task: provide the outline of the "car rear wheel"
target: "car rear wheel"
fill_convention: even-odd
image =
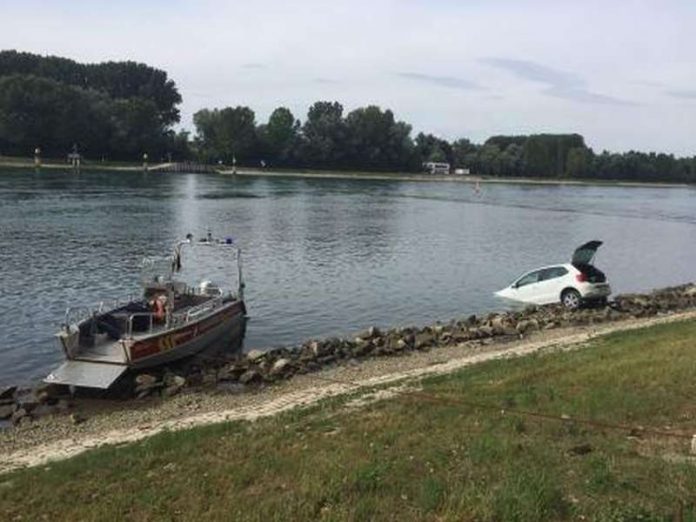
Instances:
[[[562,292],[561,299],[561,303],[568,309],[574,310],[580,307],[581,301],[581,297],[580,293],[576,290],[572,289],[568,289]]]

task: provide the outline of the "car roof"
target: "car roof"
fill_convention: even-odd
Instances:
[[[561,267],[565,268],[570,271],[573,269],[578,270],[570,263],[560,263],[558,264],[548,265],[528,270],[522,273],[518,278],[518,279],[530,273],[546,269]]]
[[[555,264],[543,266],[533,269],[529,270],[524,273],[528,273],[540,270],[554,268],[561,267],[568,268],[572,267],[572,264],[568,263],[557,263],[559,264]]]

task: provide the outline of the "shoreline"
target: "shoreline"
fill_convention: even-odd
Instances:
[[[495,359],[522,356],[546,351],[581,348],[598,336],[659,324],[696,319],[696,283],[644,293],[619,296],[612,307],[568,311],[557,305],[530,308],[518,313],[502,312],[431,325],[420,329],[409,328],[381,331],[373,327],[351,339],[332,338],[305,342],[301,347],[276,349],[265,352],[254,350],[207,368],[200,367],[182,377],[165,368],[160,371],[132,376],[133,393],[128,400],[93,396],[66,398],[65,391],[49,387],[31,392],[24,404],[18,396],[15,411],[24,410],[14,426],[0,431],[0,473],[26,466],[42,465],[51,460],[68,458],[101,445],[134,442],[165,431],[174,431],[223,422],[253,420],[297,408],[306,408],[333,397],[372,392],[387,387],[386,393],[399,393],[393,389],[426,376],[451,373],[468,366]],[[1,390],[3,403],[8,403],[7,393]]]
[[[471,366],[494,360],[530,356],[536,354],[579,350],[587,346],[590,341],[609,334],[696,319],[696,311],[692,310],[657,317],[639,318],[610,324],[570,327],[548,332],[539,331],[521,340],[481,347],[472,346],[467,343],[421,352],[411,353],[403,357],[366,359],[359,364],[329,368],[248,393],[230,392],[190,392],[157,402],[143,403],[134,408],[120,408],[114,405],[76,424],[67,416],[0,432],[0,474],[70,458],[95,448],[133,443],[164,432],[173,432],[225,422],[250,421],[281,414],[294,409],[305,410],[327,400],[349,396],[353,405],[365,405],[376,400],[394,397],[412,390],[422,378],[450,374]]]
[[[489,177],[474,175],[440,175],[396,173],[361,172],[339,171],[278,171],[259,169],[239,168],[235,173],[230,169],[219,169],[218,173],[225,176],[287,178],[312,179],[340,179],[427,182],[442,182],[465,183],[531,185],[576,186],[640,187],[653,188],[688,188],[693,186],[687,183],[667,182],[647,182],[633,181],[581,179],[573,180],[554,178],[545,179],[539,178],[497,177]]]
[[[651,182],[616,180],[578,179],[507,177],[490,177],[475,175],[436,175],[409,173],[387,172],[313,170],[278,170],[242,167],[234,171],[225,165],[221,168],[213,166],[216,174],[225,176],[306,179],[328,179],[427,182],[438,182],[523,185],[570,186],[596,186],[638,188],[691,188],[695,185],[677,182]],[[172,164],[168,163],[156,163],[143,168],[142,164],[122,165],[101,164],[88,163],[81,166],[78,171],[115,172],[131,172],[173,174],[169,172],[160,172]],[[0,158],[0,175],[3,170],[16,169],[40,171],[40,169],[73,171],[73,167],[66,163],[44,162],[39,168],[29,161],[23,162],[4,161]]]

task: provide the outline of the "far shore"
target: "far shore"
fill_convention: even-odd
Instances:
[[[241,167],[235,171],[229,168],[218,170],[219,174],[233,176],[295,178],[381,180],[394,181],[439,182],[505,184],[546,185],[567,185],[588,186],[592,185],[630,187],[671,188],[684,188],[692,186],[686,183],[664,182],[644,182],[632,181],[583,179],[573,180],[554,178],[543,179],[511,177],[507,178],[489,177],[477,175],[439,175],[404,173],[371,172],[292,170],[285,171]]]
[[[593,186],[668,188],[684,188],[693,186],[687,183],[667,182],[649,182],[614,180],[545,178],[494,177],[475,175],[436,175],[421,173],[319,170],[277,170],[270,168],[241,167],[234,169],[227,165],[214,168],[218,174],[228,176],[316,179],[341,179],[420,182],[439,182],[497,184],[543,185]],[[165,174],[172,163],[152,163],[145,167],[143,163],[129,162],[88,162],[82,164],[79,169],[84,171],[121,172],[160,172]],[[31,159],[0,157],[0,171],[16,168],[21,169],[42,170],[40,169],[72,171],[73,167],[67,163],[49,160],[37,167]]]

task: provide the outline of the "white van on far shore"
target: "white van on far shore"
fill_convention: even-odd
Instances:
[[[448,175],[451,171],[451,167],[449,163],[445,162],[427,162],[423,164],[423,169],[427,172],[431,174],[438,175]]]

